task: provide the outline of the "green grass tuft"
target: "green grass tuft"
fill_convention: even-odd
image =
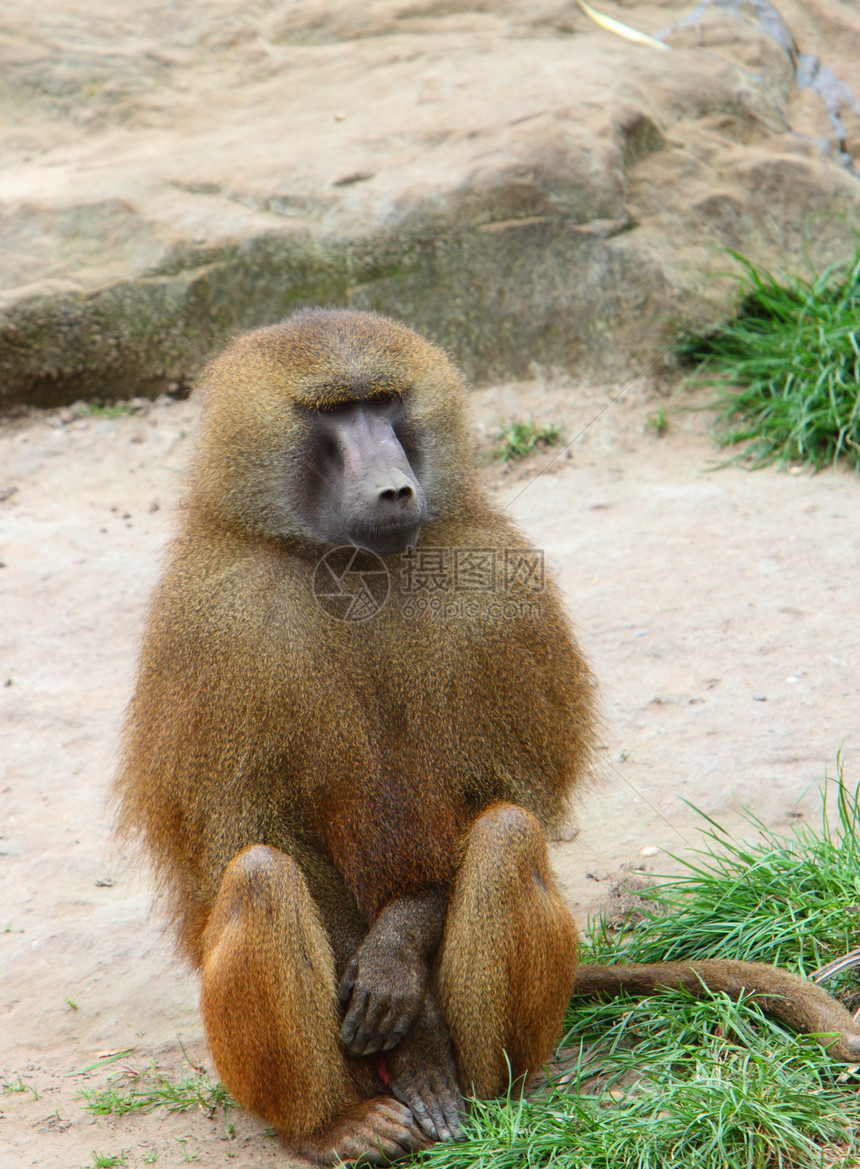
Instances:
[[[560,443],[563,439],[563,429],[557,424],[538,425],[532,417],[528,421],[512,420],[495,433],[495,455],[498,460],[505,462],[524,458],[536,448],[544,450]]]
[[[702,334],[688,337],[678,346],[682,357],[700,364],[702,383],[719,387],[715,440],[724,446],[746,444],[740,457],[748,457],[755,467],[776,461],[805,464],[817,469],[841,461],[860,470],[860,247],[851,262],[815,273],[811,280],[789,275],[782,282],[735,251],[730,253],[743,268],[738,280],[742,297],[733,321]]]
[[[84,403],[79,409],[79,417],[94,417],[115,418],[128,416],[135,411],[129,402],[119,401],[112,401],[104,402],[96,400]]]
[[[0,1083],[0,1092],[7,1094],[30,1092],[35,1100],[40,1099],[40,1094],[37,1088],[33,1084],[24,1082],[20,1076],[15,1080],[4,1078]]]
[[[670,427],[670,423],[667,414],[663,408],[659,408],[647,416],[645,423],[646,429],[651,430],[658,437],[664,436],[668,431]]]
[[[806,1040],[803,1045],[806,1059],[777,1063],[786,1040],[777,1031],[768,1045],[767,1023],[758,1015],[764,1032],[743,1036],[743,1042],[719,1036],[718,1027],[731,1024],[745,1012],[726,1001],[698,1005],[699,1034],[684,1017],[687,1048],[676,1042],[660,1064],[645,1040],[626,1049],[617,1049],[603,1061],[612,1071],[632,1073],[633,1082],[623,1089],[609,1087],[600,1095],[579,1094],[565,1087],[551,1087],[545,1094],[527,1101],[479,1103],[467,1123],[468,1141],[458,1146],[436,1146],[422,1161],[435,1169],[503,1169],[552,1166],[558,1169],[738,1169],[821,1165],[823,1148],[836,1155],[851,1143],[858,1109],[843,1106],[850,1093],[832,1083],[824,1087],[812,1069],[827,1062]],[[668,1029],[678,1019],[660,1019],[654,1004],[642,1006],[642,1016],[659,1021],[660,1043],[665,1049]],[[636,1016],[629,999],[614,1028],[615,1038]]]
[[[799,822],[787,838],[772,832],[751,815],[746,816],[759,839],[739,842],[701,812],[710,827],[705,833],[707,848],[694,851],[692,859],[678,858],[687,870],[684,875],[644,893],[645,919],[620,939],[613,939],[600,921],[595,925],[587,943],[594,953],[590,960],[648,962],[727,956],[742,960],[768,962],[806,974],[857,945],[860,926],[860,817],[857,800],[840,781],[835,787],[835,829],[827,817],[830,787],[825,788],[825,803],[820,830]]]
[[[102,1089],[82,1089],[80,1096],[87,1110],[97,1115],[122,1115],[132,1112],[150,1112],[161,1107],[171,1112],[182,1112],[198,1106],[212,1114],[221,1106],[226,1116],[233,1102],[223,1083],[211,1080],[204,1072],[182,1073],[173,1081],[152,1068],[142,1071],[127,1069],[111,1077]]]

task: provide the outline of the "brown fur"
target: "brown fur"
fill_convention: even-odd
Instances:
[[[157,868],[182,952],[202,971],[204,1021],[219,1072],[236,1098],[324,1164],[380,1145],[386,1157],[423,1143],[408,1108],[376,1098],[383,1087],[373,1060],[347,1056],[338,1037],[336,984],[365,938],[365,967],[384,981],[398,947],[419,955],[415,1003],[422,1002],[421,961],[430,973],[424,1013],[391,1057],[397,1067],[413,1068],[425,1031],[443,1051],[450,1030],[462,1091],[494,1096],[513,1075],[537,1068],[549,1055],[575,975],[575,930],[549,872],[544,834],[590,765],[595,738],[594,687],[552,584],[537,594],[516,583],[504,598],[533,606],[518,616],[479,615],[455,621],[405,613],[406,595],[396,576],[385,609],[365,623],[337,622],[313,598],[313,572],[324,549],[301,505],[305,447],[314,408],[368,399],[382,389],[401,395],[430,518],[418,547],[507,551],[527,548],[520,533],[486,501],[474,480],[462,381],[443,353],[400,324],[359,312],[312,312],[240,337],[203,374],[203,417],[179,531],[151,605],[117,784],[121,829],[142,835]]]

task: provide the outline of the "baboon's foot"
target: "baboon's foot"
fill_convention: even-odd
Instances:
[[[320,1133],[306,1139],[296,1146],[296,1151],[320,1166],[331,1166],[343,1162],[349,1165],[386,1165],[419,1150],[428,1148],[432,1143],[417,1125],[410,1109],[390,1096],[379,1096],[360,1102],[338,1116]]]

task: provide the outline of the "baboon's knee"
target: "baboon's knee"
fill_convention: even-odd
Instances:
[[[545,839],[542,827],[536,817],[526,809],[510,803],[499,803],[490,807],[477,818],[472,827],[471,838],[476,844],[495,849],[502,849],[509,852],[533,849],[544,845]]]
[[[522,880],[530,875],[543,885],[550,879],[545,834],[537,818],[527,810],[512,804],[501,803],[493,806],[476,819],[471,831],[464,868],[477,866],[485,878],[494,882],[508,877]]]
[[[248,928],[256,932],[267,921],[276,935],[282,932],[281,921],[293,911],[302,918],[316,918],[316,912],[300,867],[290,856],[264,845],[253,845],[234,857],[225,870],[203,937],[204,955],[216,945],[225,929]]]
[[[244,886],[251,895],[264,892],[272,882],[277,882],[280,887],[291,879],[303,880],[300,868],[287,854],[266,845],[258,844],[246,849],[233,858],[225,871],[224,880],[234,881]]]

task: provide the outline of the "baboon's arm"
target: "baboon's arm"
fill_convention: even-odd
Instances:
[[[416,893],[395,897],[384,906],[348,965],[337,991],[342,1002],[348,1005],[341,1032],[342,1041],[353,1055],[367,1055],[394,1047],[407,1032],[423,1007],[430,981],[430,963],[441,941],[447,904],[447,892],[438,886]]]

